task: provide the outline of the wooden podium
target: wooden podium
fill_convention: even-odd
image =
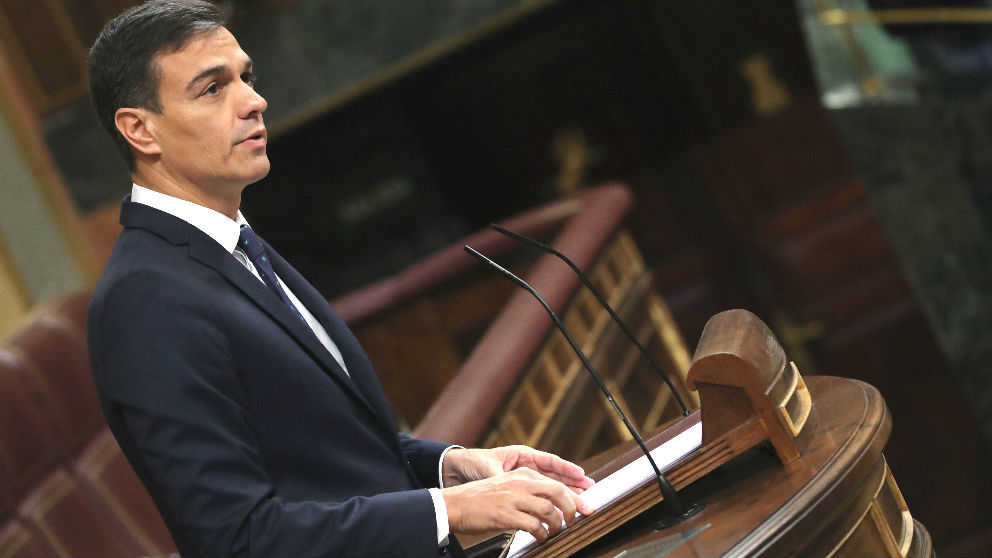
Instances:
[[[757,318],[741,309],[715,315],[705,327],[687,379],[700,392],[701,410],[657,430],[646,444],[653,449],[702,419],[702,446],[665,471],[684,503],[704,503],[702,512],[670,527],[657,531],[658,520],[667,510],[654,479],[529,552],[524,556],[879,556],[918,557],[935,555],[926,529],[912,517],[882,454],[892,423],[884,400],[875,388],[860,381],[832,377],[802,378],[767,327]],[[593,457],[584,463],[592,478],[599,480],[642,455],[638,447],[630,442]]]

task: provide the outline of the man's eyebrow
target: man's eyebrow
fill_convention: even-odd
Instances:
[[[187,90],[191,90],[200,81],[206,78],[222,74],[228,71],[228,67],[224,64],[220,64],[206,69],[197,74],[189,83],[187,86]],[[253,61],[249,59],[245,63],[242,73],[253,70]]]

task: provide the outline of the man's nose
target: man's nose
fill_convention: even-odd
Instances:
[[[245,97],[242,104],[243,118],[250,118],[256,114],[260,115],[267,109],[267,102],[251,85],[244,83],[243,85]]]

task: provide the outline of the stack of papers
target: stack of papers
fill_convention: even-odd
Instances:
[[[655,477],[654,470],[645,455],[641,457],[598,482],[584,492],[581,497],[586,503],[598,510],[622,498],[647,481]],[[663,471],[675,462],[700,447],[702,438],[702,422],[696,424],[650,452],[659,469]],[[507,553],[508,558],[518,558],[537,546],[537,541],[531,534],[518,530],[513,537]]]

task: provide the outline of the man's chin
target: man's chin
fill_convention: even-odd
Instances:
[[[249,184],[254,183],[264,178],[269,173],[270,169],[270,163],[266,157],[264,165],[259,165],[257,171],[249,177]]]

